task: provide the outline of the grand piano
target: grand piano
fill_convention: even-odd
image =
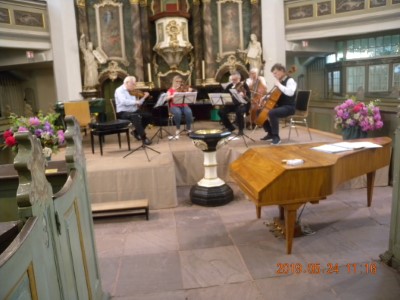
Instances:
[[[357,139],[356,142],[369,142],[383,146],[378,148],[365,148],[357,150],[352,150],[333,154],[317,151],[312,148],[326,143],[312,143],[283,145],[268,147],[253,148],[248,150],[230,165],[230,175],[242,190],[256,205],[256,216],[260,218],[262,206],[273,205],[278,205],[281,211],[281,216],[284,220],[287,253],[291,255],[297,209],[308,202],[317,203],[333,193],[336,187],[344,182],[361,175],[367,174],[367,205],[371,206],[375,175],[375,171],[390,164],[391,148],[391,139],[387,137],[365,139]],[[292,166],[284,163],[285,160],[304,159],[304,164]]]

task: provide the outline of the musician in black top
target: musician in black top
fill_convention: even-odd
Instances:
[[[248,102],[245,104],[240,103],[232,94],[232,98],[233,105],[229,104],[221,108],[218,113],[225,128],[232,132],[236,129],[229,119],[228,114],[235,111],[236,116],[236,120],[238,127],[238,135],[243,135],[243,130],[245,126],[244,115],[246,113],[248,113],[250,106],[250,101],[249,103],[250,95],[250,90],[248,86],[245,82],[241,82],[241,76],[239,72],[234,72],[230,77],[231,81],[224,90],[225,93],[230,93],[231,95],[230,89],[236,89],[239,95],[240,95]]]
[[[267,141],[272,140],[272,144],[276,145],[280,144],[281,140],[279,136],[279,118],[287,117],[295,113],[295,97],[297,86],[297,84],[294,79],[290,77],[286,71],[286,68],[281,64],[277,63],[272,66],[271,71],[276,79],[275,86],[282,92],[277,102],[275,107],[269,111],[268,119],[264,122],[263,127],[267,134],[266,136],[260,139]]]

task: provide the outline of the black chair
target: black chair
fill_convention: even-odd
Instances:
[[[290,139],[292,126],[295,129],[298,136],[298,130],[297,132],[296,124],[301,124],[305,126],[306,126],[311,141],[312,139],[311,133],[307,121],[309,104],[311,96],[311,90],[298,90],[296,96],[296,110],[294,115],[288,117],[289,119],[289,129],[288,140]]]

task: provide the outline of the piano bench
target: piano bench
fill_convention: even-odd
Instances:
[[[128,150],[130,150],[130,142],[129,129],[130,121],[126,120],[116,120],[107,122],[99,123],[89,123],[90,129],[90,135],[92,151],[92,154],[94,154],[94,135],[97,135],[99,138],[100,154],[103,155],[103,148],[104,136],[108,135],[117,134],[118,136],[119,147],[121,150],[121,138],[120,134],[125,132],[126,136],[128,145]]]
[[[149,220],[149,203],[148,199],[136,199],[138,200],[115,201],[111,202],[97,203],[92,203],[91,206],[93,217],[119,216],[120,215],[128,215],[132,214],[137,215],[145,215],[147,220]]]

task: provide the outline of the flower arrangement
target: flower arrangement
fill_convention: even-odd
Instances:
[[[11,128],[5,131],[3,135],[5,142],[5,147],[11,147],[14,151],[18,151],[18,145],[14,135],[15,132],[30,132],[40,140],[43,150],[44,157],[50,157],[52,153],[57,153],[59,145],[63,144],[65,140],[64,135],[64,131],[54,124],[60,114],[51,113],[44,115],[40,111],[37,116],[26,118],[28,117],[20,117],[15,114],[11,114],[10,117]]]
[[[381,101],[378,99],[372,101],[368,104],[356,100],[352,98],[346,100],[341,104],[335,107],[334,109],[336,113],[335,118],[335,128],[342,128],[342,129],[359,126],[361,130],[365,132],[378,129],[383,127],[383,122],[381,118],[380,110],[378,104]]]

